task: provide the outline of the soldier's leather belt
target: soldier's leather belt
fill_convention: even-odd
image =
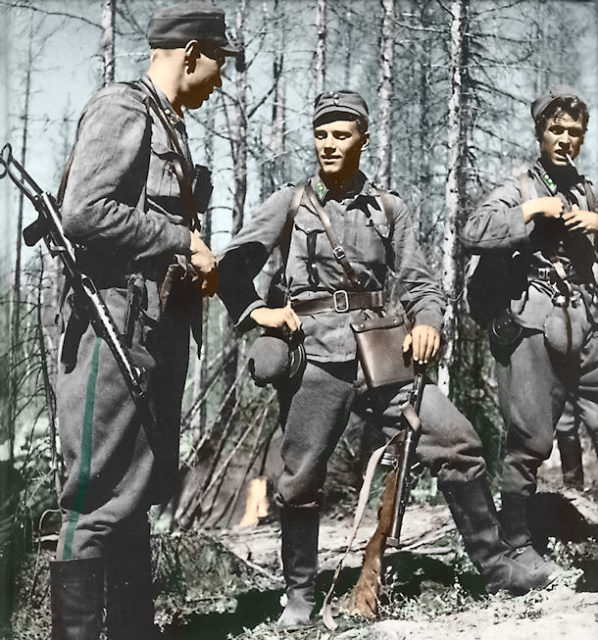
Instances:
[[[549,282],[554,280],[557,277],[555,269],[551,266],[544,267],[534,267],[530,269],[529,274],[530,278]],[[593,284],[591,280],[583,277],[576,273],[567,273],[567,280],[572,284]]]
[[[308,300],[299,300],[291,302],[293,310],[300,315],[305,315],[330,311],[341,313],[362,309],[377,309],[383,307],[383,295],[382,291],[374,291],[356,292],[352,291],[338,290],[332,294]]]

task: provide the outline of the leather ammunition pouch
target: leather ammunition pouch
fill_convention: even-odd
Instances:
[[[375,389],[389,385],[400,385],[412,381],[414,377],[414,367],[410,351],[406,355],[403,351],[403,342],[411,330],[405,319],[399,313],[384,316],[374,315],[368,318],[364,312],[364,319],[351,325],[357,344],[357,355],[363,370],[366,383],[370,389]]]

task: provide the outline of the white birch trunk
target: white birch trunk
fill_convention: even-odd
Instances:
[[[440,363],[438,375],[438,386],[448,396],[450,392],[450,372],[449,368],[453,355],[458,329],[457,321],[458,301],[456,294],[459,282],[459,244],[458,240],[459,218],[462,208],[463,161],[465,152],[464,101],[463,79],[465,70],[465,62],[468,0],[454,0],[451,5],[452,18],[451,23],[450,72],[451,91],[449,102],[448,129],[448,172],[445,191],[446,211],[443,244],[443,256],[442,267],[444,288],[448,299],[444,319],[444,328],[446,339],[446,348]]]
[[[316,26],[317,28],[317,41],[314,61],[316,81],[316,94],[321,93],[324,89],[326,78],[325,72],[326,58],[326,39],[327,35],[326,20],[326,0],[317,0]]]
[[[392,158],[392,147],[391,143],[392,133],[392,107],[393,85],[394,37],[395,0],[381,0],[384,13],[383,18],[381,47],[382,65],[382,75],[379,93],[379,110],[380,116],[378,158],[378,172],[375,180],[380,186],[386,189],[390,188],[390,182]]]
[[[101,21],[102,34],[101,45],[103,60],[103,82],[104,86],[114,82],[115,78],[115,47],[114,36],[115,26],[116,0],[104,0]]]

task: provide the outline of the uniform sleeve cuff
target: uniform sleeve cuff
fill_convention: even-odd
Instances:
[[[434,328],[440,332],[443,322],[443,317],[440,313],[433,311],[429,310],[425,310],[420,312],[416,314],[414,321],[414,325],[426,325],[430,326]]]
[[[253,310],[263,307],[267,306],[262,299],[258,299],[249,305],[241,315],[235,325],[235,328],[242,333],[244,333],[258,326],[256,322],[251,318],[251,314]]]
[[[527,240],[534,227],[532,221],[533,219],[526,223],[521,205],[519,205],[511,209],[512,225],[511,233],[513,238]]]

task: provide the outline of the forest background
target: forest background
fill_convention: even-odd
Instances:
[[[281,185],[312,175],[315,169],[311,125],[312,102],[319,91],[347,88],[359,91],[369,103],[372,142],[362,168],[381,186],[398,190],[407,201],[424,250],[447,295],[443,355],[439,361],[438,381],[480,432],[494,473],[502,431],[496,403],[496,388],[485,336],[467,317],[462,291],[467,259],[458,242],[459,229],[476,203],[502,178],[535,159],[537,150],[529,109],[531,101],[551,84],[567,83],[579,88],[590,106],[590,125],[577,167],[591,178],[598,170],[598,2],[579,0],[218,0],[226,12],[230,34],[245,48],[244,64],[227,63],[223,85],[199,111],[185,115],[194,160],[212,169],[214,192],[203,230],[216,253],[264,198]],[[74,139],[79,114],[89,97],[106,82],[135,79],[147,68],[149,51],[144,32],[151,12],[170,3],[153,0],[0,0],[0,69],[0,143],[11,142],[16,156],[47,191],[55,193]],[[60,451],[56,444],[53,385],[58,337],[54,321],[61,288],[61,272],[45,250],[24,248],[20,233],[36,214],[7,179],[0,182],[0,515],[0,592],[10,582],[14,560],[42,534],[50,534],[56,523],[56,489],[62,477]],[[247,378],[245,353],[256,332],[238,339],[218,299],[206,301],[204,345],[199,358],[192,354],[183,411],[180,492],[154,524],[169,530],[236,524],[242,505],[242,492],[250,478],[276,472],[276,410],[272,391],[256,389]],[[349,486],[359,484],[362,440],[360,425],[354,425],[336,452],[338,474],[354,474]],[[335,483],[333,473],[328,493],[337,501],[344,482]],[[0,601],[0,616],[6,615],[7,598]],[[270,274],[276,267],[276,258],[266,268]]]

